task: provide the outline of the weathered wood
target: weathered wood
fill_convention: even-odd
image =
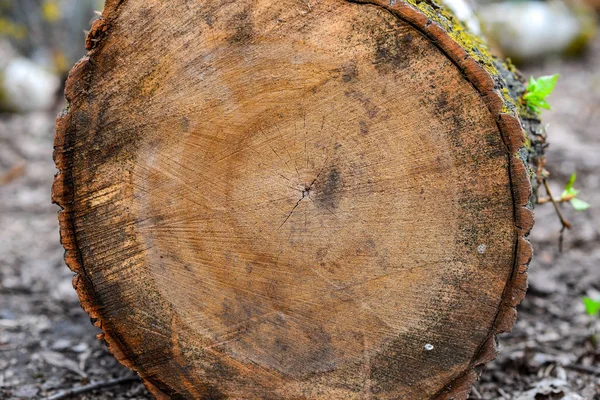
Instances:
[[[312,399],[365,398],[466,398],[480,366],[494,357],[494,334],[511,329],[515,316],[514,308],[524,295],[531,248],[524,238],[534,222],[527,206],[532,191],[525,160],[538,152],[525,138],[519,118],[518,94],[523,88],[520,78],[485,51],[485,47],[433,3],[266,0],[257,1],[111,0],[87,37],[89,54],[72,70],[65,92],[70,107],[58,118],[55,154],[58,169],[52,196],[63,209],[59,216],[67,263],[76,273],[74,282],[83,306],[100,328],[112,354],[141,376],[158,398]],[[539,122],[530,118],[528,130],[535,133]]]

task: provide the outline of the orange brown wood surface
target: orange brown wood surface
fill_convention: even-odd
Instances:
[[[76,273],[74,281],[84,308],[103,331],[110,350],[123,364],[137,371],[157,398],[234,399],[401,399],[465,398],[480,366],[494,357],[494,335],[512,327],[515,306],[523,295],[530,247],[523,238],[533,223],[526,205],[531,192],[524,162],[516,155],[525,141],[517,113],[502,95],[498,77],[428,14],[437,12],[400,1],[359,3],[337,0],[308,1],[288,0],[111,0],[88,36],[88,55],[72,71],[65,90],[70,107],[58,118],[55,157],[59,170],[52,195],[64,210],[59,214],[67,263]]]

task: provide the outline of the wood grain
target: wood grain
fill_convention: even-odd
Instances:
[[[517,113],[498,89],[502,78],[481,63],[430,16],[432,9],[401,2],[283,1],[112,0],[88,36],[89,54],[72,70],[65,93],[70,106],[57,122],[55,157],[58,169],[52,198],[64,208],[59,215],[67,263],[76,273],[74,283],[85,309],[104,332],[103,337],[118,360],[137,371],[157,398],[314,399],[466,398],[479,366],[494,357],[494,334],[509,329],[526,286],[525,270],[532,251],[523,237],[532,226],[531,212],[526,207],[531,191],[525,164],[517,153],[525,141]]]

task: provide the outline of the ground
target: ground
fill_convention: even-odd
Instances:
[[[600,353],[589,340],[592,330],[580,300],[583,295],[600,296],[600,137],[600,39],[596,39],[589,54],[579,59],[550,61],[541,66],[522,68],[525,76],[557,73],[561,74],[557,89],[550,99],[554,110],[544,113],[544,120],[548,125],[550,145],[547,156],[554,192],[559,193],[573,171],[577,171],[577,188],[581,190],[581,198],[592,204],[591,210],[576,214],[567,204],[563,208],[564,215],[573,223],[573,230],[566,232],[563,253],[558,250],[560,224],[550,204],[536,208],[536,225],[530,237],[536,252],[530,267],[530,288],[526,299],[519,307],[518,319],[512,333],[500,336],[500,353],[496,361],[488,364],[470,396],[474,399],[600,399]],[[55,171],[51,156],[55,113],[0,116],[0,311],[0,399],[37,399],[59,394],[61,390],[120,377],[135,378],[124,383],[73,397],[83,399],[144,399],[151,398],[141,383],[127,370],[118,364],[95,337],[98,332],[81,309],[71,284],[72,274],[63,263],[56,215],[58,208],[50,203],[51,182]]]

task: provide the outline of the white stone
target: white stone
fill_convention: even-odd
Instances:
[[[3,97],[5,102],[4,106],[19,112],[44,111],[52,108],[56,101],[57,92],[60,86],[60,79],[55,75],[29,60],[25,58],[19,57],[8,62],[2,74],[0,91],[3,93]]]

